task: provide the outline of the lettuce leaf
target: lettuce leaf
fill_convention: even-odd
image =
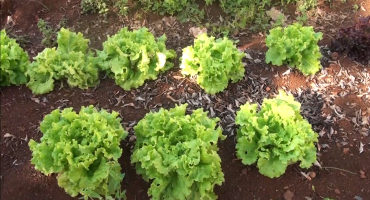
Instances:
[[[91,51],[88,50],[88,44],[89,40],[83,38],[81,33],[76,34],[66,29],[62,28],[58,34],[58,48],[47,48],[35,57],[35,61],[31,63],[26,73],[31,78],[27,85],[32,91],[35,94],[43,94],[52,91],[54,87],[54,81],[66,79],[69,86],[84,89],[95,86],[99,83],[99,69],[97,66],[97,62]]]
[[[209,37],[205,34],[201,34],[194,42],[194,46],[190,46],[183,49],[182,63],[180,67],[183,75],[198,75],[197,82],[207,93],[214,94],[223,91],[227,86],[230,79],[233,83],[243,79],[245,70],[241,61],[243,53],[239,52],[233,42],[226,38],[215,40],[214,37]]]
[[[298,69],[305,75],[310,75],[314,74],[319,71],[321,67],[320,62],[321,54],[317,43],[322,37],[322,32],[315,33],[312,27],[304,27],[297,23],[296,23],[283,29],[284,28],[279,27],[272,29],[266,39],[266,44],[269,48],[266,54],[266,63],[270,63],[270,62],[274,65],[280,66],[284,64],[287,64]]]
[[[257,112],[257,104],[246,104],[242,106],[235,119],[235,123],[240,126],[237,132],[237,157],[241,159],[243,164],[248,165],[252,164],[256,162],[259,169],[260,173],[271,178],[278,177],[285,173],[287,166],[293,163],[300,161],[300,166],[304,168],[309,168],[316,160],[316,148],[314,144],[317,140],[318,135],[313,131],[311,126],[300,114],[300,103],[295,101],[292,95],[288,96],[282,90],[279,95],[274,99],[265,99],[259,112]]]
[[[217,153],[218,149],[217,144],[218,139],[225,139],[220,128],[215,129],[218,118],[212,119],[208,118],[206,113],[200,109],[196,110],[190,115],[185,115],[187,105],[185,104],[169,110],[162,109],[156,113],[148,113],[134,128],[137,139],[131,161],[136,167],[137,173],[142,175],[146,181],[153,180],[148,193],[154,200],[165,199],[177,200],[192,199],[216,199],[217,197],[213,191],[215,185],[221,185],[224,179],[220,164],[221,160]]]
[[[107,198],[120,193],[120,184],[124,175],[120,173],[121,169],[118,160],[121,156],[122,151],[119,146],[121,140],[125,138],[127,134],[121,126],[120,121],[116,112],[109,113],[104,110],[98,111],[92,106],[87,107],[82,107],[78,114],[73,111],[71,107],[61,111],[57,109],[46,115],[40,126],[40,130],[43,134],[40,144],[31,139],[29,145],[32,152],[32,158],[31,163],[34,164],[36,169],[47,175],[53,173],[58,173],[57,177],[59,186],[65,189],[67,193],[74,197],[81,193],[87,200],[87,197],[97,197],[104,196]]]
[[[176,57],[176,53],[172,50],[167,50],[165,44],[166,39],[165,34],[156,40],[154,37],[145,27],[138,30],[130,31],[126,28],[124,28],[115,35],[111,37],[108,36],[108,40],[103,43],[103,51],[97,51],[100,69],[107,71],[106,72],[109,76],[115,79],[116,84],[121,86],[125,90],[129,90],[132,88],[136,88],[144,84],[145,80],[152,80],[156,79],[159,73],[167,70],[173,67],[173,63],[166,62],[167,59]]]
[[[29,64],[29,57],[27,53],[16,43],[16,40],[9,38],[3,29],[0,34],[1,34],[1,50],[0,73],[0,86],[18,85],[27,83],[28,79],[25,73]]]

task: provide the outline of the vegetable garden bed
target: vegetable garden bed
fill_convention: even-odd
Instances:
[[[145,26],[156,38],[166,34],[167,40],[163,38],[158,43],[137,40],[161,51],[155,62],[166,56],[174,65],[173,69],[161,61],[163,69],[142,84],[116,81],[126,76],[119,73],[112,60],[102,68],[109,74],[101,73],[98,81],[95,73],[89,69],[77,73],[82,74],[93,73],[92,78],[85,82],[88,90],[68,86],[80,81],[76,79],[57,81],[60,77],[69,76],[67,71],[57,75],[51,92],[41,91],[39,86],[30,89],[46,94],[35,95],[26,85],[1,87],[1,199],[75,199],[58,186],[57,174],[46,175],[35,169],[35,163],[31,164],[32,153],[28,144],[32,138],[38,143],[43,135],[39,127],[45,116],[57,109],[72,108],[77,114],[82,107],[91,105],[109,112],[117,112],[127,137],[121,141],[122,155],[118,161],[125,176],[121,184],[122,191],[126,190],[127,199],[150,199],[148,192],[152,182],[145,182],[142,176],[148,178],[153,174],[137,173],[138,162],[146,162],[143,157],[135,156],[136,165],[131,164],[136,141],[147,144],[149,139],[138,138],[150,126],[144,126],[144,120],[138,129],[137,124],[150,112],[158,112],[161,108],[168,109],[187,103],[186,115],[198,109],[206,111],[209,118],[219,117],[216,128],[221,129],[226,138],[217,142],[218,152],[213,143],[209,146],[193,137],[188,139],[208,149],[216,150],[221,160],[221,168],[224,178],[222,185],[215,184],[222,179],[217,170],[217,156],[212,157],[213,173],[206,173],[207,177],[216,177],[214,190],[219,199],[364,199],[370,199],[370,79],[370,63],[366,61],[368,54],[356,55],[367,48],[365,38],[362,43],[356,43],[357,49],[344,48],[336,43],[339,53],[331,51],[330,46],[335,39],[340,28],[352,26],[358,17],[370,15],[370,3],[365,1],[319,1],[314,13],[305,23],[312,26],[314,31],[322,33],[323,40],[319,41],[313,60],[321,53],[320,70],[317,65],[312,75],[304,76],[301,72],[304,61],[295,63],[301,67],[289,69],[285,62],[292,62],[293,57],[276,61],[274,52],[270,51],[268,60],[271,64],[266,64],[265,57],[272,44],[271,38],[267,47],[265,40],[272,26],[291,24],[298,20],[293,4],[276,8],[282,11],[287,20],[278,22],[274,14],[265,25],[268,29],[256,31],[247,27],[256,27],[255,22],[243,28],[235,29],[227,35],[230,40],[240,40],[236,44],[242,57],[242,65],[238,66],[238,53],[232,53],[231,42],[219,40],[217,45],[212,43],[213,39],[201,37],[204,43],[213,45],[202,52],[194,43],[194,35],[207,28],[208,34],[220,38],[224,29],[212,31],[216,26],[206,26],[207,22],[220,23],[220,18],[228,19],[217,4],[206,6],[203,1],[196,1],[205,11],[205,19],[200,23],[187,19],[195,16],[181,12],[178,18],[141,11],[138,7],[134,7],[126,16],[119,14],[120,10],[112,6],[106,15],[88,13],[82,14],[80,0],[58,1],[51,0],[29,1],[14,0],[2,2],[2,28],[6,28],[9,36],[15,39],[31,58],[36,56],[48,46],[58,44],[57,32],[62,26],[77,33],[90,40],[88,44],[92,51],[98,50],[99,61],[91,61],[83,43],[79,43],[80,50],[68,49],[68,45],[59,45],[54,54],[65,51],[78,55],[58,58],[60,63],[66,63],[66,59],[84,60],[83,66],[105,65],[98,62],[112,58],[122,59],[127,52],[120,54],[110,49],[136,39],[125,30],[117,38],[113,36],[124,27],[134,31]],[[262,171],[260,164],[244,165],[237,154],[238,129],[244,121],[236,116],[243,105],[247,103],[262,105],[265,99],[274,99],[281,90],[293,95],[296,101],[301,104],[300,113],[309,123],[319,140],[315,142],[317,162],[308,169],[301,168],[299,162],[288,166],[282,176],[274,174],[264,165]],[[186,49],[203,59],[209,50],[216,59],[211,60],[215,66],[222,62],[218,53],[228,49],[228,63],[237,66],[223,75],[223,84],[211,85],[218,80],[198,82],[196,78],[210,76],[204,71],[190,71],[203,64],[192,60],[179,60],[185,47],[194,45],[194,49]],[[40,32],[37,25],[41,18],[48,22],[48,31]],[[277,178],[270,178],[261,174],[267,170]],[[191,73],[182,74],[183,62]],[[211,121],[203,121],[205,127],[210,128]],[[342,32],[349,32],[356,29],[343,29]],[[33,69],[42,65],[34,62]],[[194,194],[187,199],[200,198]],[[141,35],[150,34],[141,29]],[[117,41],[119,37],[131,39]],[[280,62],[285,64],[280,67],[275,66]],[[190,125],[196,122],[187,119]],[[113,40],[107,41],[107,34]],[[165,40],[167,51],[162,44]],[[206,118],[198,113],[198,118]],[[186,12],[193,14],[187,7]],[[360,63],[352,59],[361,59]],[[172,58],[176,51],[177,58]],[[136,58],[126,57],[132,61]],[[312,73],[306,70],[305,74]]]

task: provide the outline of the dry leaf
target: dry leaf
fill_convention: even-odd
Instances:
[[[207,33],[207,29],[205,28],[202,29],[198,27],[191,27],[189,30],[190,33],[196,38],[200,35],[204,33]]]
[[[300,172],[305,178],[311,181],[312,180],[311,177],[303,172]]]
[[[8,138],[9,137],[15,138],[17,137],[9,133],[7,133],[2,137]]]
[[[30,99],[39,104],[40,103],[40,99],[38,98],[32,98]]]
[[[364,148],[364,144],[361,142],[360,141],[359,153],[361,154],[363,152]]]
[[[367,116],[363,116],[362,119],[362,123],[360,124],[365,125],[369,124]]]
[[[320,163],[316,160],[314,164],[314,165],[320,167],[318,168],[322,169],[322,167]]]
[[[22,141],[23,139],[26,143],[28,140],[28,136],[27,134],[25,138],[21,138]]]

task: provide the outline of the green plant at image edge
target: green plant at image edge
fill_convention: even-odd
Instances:
[[[80,194],[87,200],[88,198],[125,199],[125,191],[121,192],[121,182],[125,175],[121,173],[121,167],[118,161],[122,153],[120,146],[120,141],[124,139],[128,133],[123,129],[117,112],[108,113],[105,109],[99,111],[92,106],[86,107],[82,107],[78,114],[71,109],[73,108],[67,108],[61,111],[57,109],[46,115],[40,126],[40,130],[43,134],[39,144],[31,138],[29,145],[32,155],[31,163],[35,165],[35,169],[40,171],[46,175],[53,173],[57,173],[58,185],[63,188],[69,194],[74,197]]]
[[[1,30],[1,50],[0,73],[0,86],[5,86],[16,85],[27,84],[28,79],[25,73],[30,63],[28,54],[18,45],[15,39],[9,38],[5,31],[6,30]]]

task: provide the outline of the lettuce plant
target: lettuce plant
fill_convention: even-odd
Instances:
[[[35,61],[31,63],[26,73],[31,78],[27,85],[32,91],[35,94],[42,94],[50,92],[54,89],[54,81],[57,80],[67,79],[67,83],[72,87],[78,87],[84,89],[95,86],[99,83],[99,71],[93,53],[88,48],[89,39],[84,39],[81,33],[77,34],[66,29],[62,28],[58,34],[57,40],[58,44],[58,48],[47,48],[35,57]]]
[[[3,29],[0,34],[1,34],[1,50],[0,73],[0,86],[9,86],[13,84],[15,85],[26,84],[28,80],[25,73],[29,64],[29,59],[28,55],[16,42],[16,40],[9,38]]]
[[[74,197],[81,193],[86,200],[89,197],[112,199],[113,197],[121,199],[125,197],[124,192],[120,192],[120,183],[125,175],[120,173],[121,169],[118,160],[121,156],[122,150],[119,146],[121,140],[125,138],[127,134],[122,127],[117,112],[108,113],[104,110],[97,111],[92,105],[88,107],[82,107],[78,114],[68,108],[61,111],[58,109],[53,111],[44,118],[40,125],[40,130],[43,134],[40,144],[31,139],[29,145],[32,152],[32,158],[31,163],[34,164],[36,169],[47,175],[53,173],[58,173],[57,177],[59,186],[65,189],[67,193]]]
[[[315,33],[312,26],[310,27],[304,27],[297,23],[296,23],[285,28],[278,27],[271,30],[269,34],[266,39],[266,44],[269,48],[266,54],[266,63],[270,63],[270,62],[274,65],[280,66],[284,64],[294,67],[301,71],[305,75],[310,75],[314,74],[319,71],[321,67],[320,62],[321,54],[317,43],[322,37],[322,32]]]
[[[169,199],[174,200],[197,199],[216,199],[217,197],[213,191],[215,185],[221,185],[224,180],[224,176],[221,170],[220,158],[217,153],[218,149],[217,144],[218,139],[225,139],[220,128],[215,129],[218,118],[212,119],[208,118],[206,113],[200,109],[196,110],[190,115],[185,115],[187,105],[185,104],[169,110],[162,109],[156,113],[148,113],[134,128],[137,139],[131,161],[136,167],[137,173],[142,175],[146,181],[153,180],[150,188],[147,194],[151,195],[153,200],[158,200]]]
[[[116,35],[109,37],[107,41],[103,43],[103,51],[99,51],[98,54],[99,64],[102,70],[106,71],[108,75],[115,79],[116,84],[120,85],[123,89],[128,90],[132,88],[136,88],[144,84],[144,80],[151,80],[156,79],[159,73],[167,70],[173,67],[173,63],[167,62],[165,60],[176,57],[176,53],[172,50],[167,50],[165,43],[166,39],[165,35],[155,39],[152,33],[149,32],[145,27],[138,30],[128,31],[127,28],[122,28]]]
[[[293,97],[282,92],[274,99],[265,99],[259,112],[257,112],[257,104],[246,104],[242,106],[236,117],[235,121],[240,127],[237,132],[237,157],[242,160],[243,164],[248,165],[257,162],[260,173],[271,178],[278,177],[284,173],[288,165],[300,161],[300,166],[304,168],[308,168],[316,161],[316,149],[314,144],[317,140],[318,135],[313,131],[311,126],[300,114],[300,103],[295,101]]]
[[[347,27],[340,28],[335,38],[330,45],[330,49],[337,52],[341,53],[345,53],[351,58],[365,65],[370,65],[370,15],[366,17],[360,17],[358,21],[355,25]]]
[[[216,39],[213,37],[209,37],[205,34],[201,34],[194,42],[194,46],[189,46],[183,49],[182,62],[180,67],[183,75],[198,75],[197,82],[207,93],[214,94],[224,90],[227,86],[230,79],[234,82],[241,80],[244,76],[245,69],[241,61],[244,54],[238,51],[233,42],[226,38],[214,40]]]

